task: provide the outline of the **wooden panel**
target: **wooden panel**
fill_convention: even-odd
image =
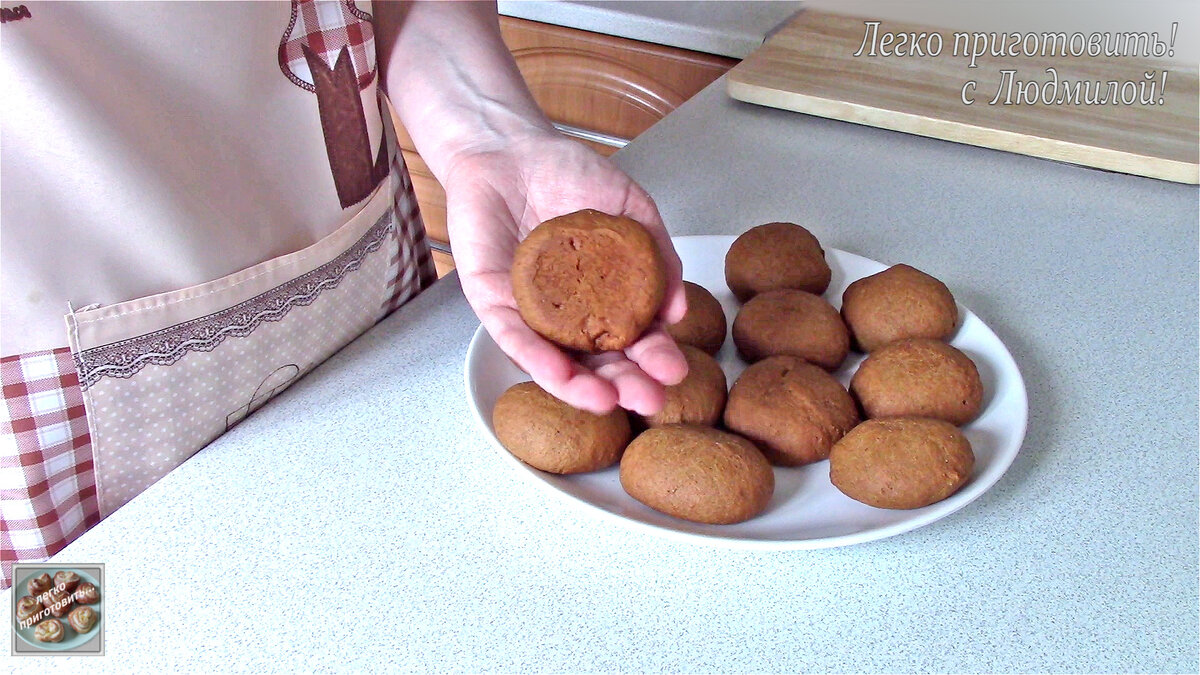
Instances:
[[[727,71],[736,60],[509,17],[501,17],[501,32],[537,102],[553,121],[628,139],[635,137]]]
[[[448,254],[437,250],[433,250],[432,254],[438,278],[442,277],[455,269],[453,258]]]
[[[1015,105],[988,105],[1001,83],[1000,70],[1017,68],[1017,80],[1047,81],[1046,67],[1055,67],[1059,81],[1102,83],[1142,79],[1143,72],[1158,73],[1163,64],[1128,58],[1115,59],[1062,57],[978,58],[978,69],[968,69],[968,57],[953,57],[953,31],[890,22],[881,27],[889,32],[940,33],[944,47],[941,57],[852,57],[863,42],[865,28],[862,19],[808,10],[801,13],[728,74],[728,92],[734,99],[921,135],[1111,170],[1193,184],[1200,181],[1197,104],[1200,88],[1196,72],[1172,65],[1162,105],[1046,105],[1042,103]],[[963,105],[962,86],[971,78],[980,81],[974,105]]]

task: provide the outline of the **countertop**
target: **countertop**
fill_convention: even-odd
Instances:
[[[462,386],[465,347],[478,325],[452,276],[442,280],[56,556],[51,564],[106,562],[106,656],[10,660],[17,671],[156,672],[293,671],[769,671],[1116,671],[1197,672],[1198,597],[1198,189],[756,107],[728,100],[720,79],[614,156],[653,195],[674,234],[735,233],[777,218],[806,224],[825,244],[886,262],[903,261],[934,272],[1007,343],[1025,378],[1030,402],[1029,432],[1014,465],[992,489],[960,512],[902,536],[844,548],[788,552],[748,551],[671,541],[586,514],[534,488],[491,448],[471,418]]]
[[[617,2],[599,0],[589,1],[499,0],[498,7],[502,15],[520,18],[626,38],[740,59],[759,47],[769,32],[802,8],[802,2],[777,0],[692,2],[636,0]]]

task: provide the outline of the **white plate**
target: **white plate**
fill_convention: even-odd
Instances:
[[[886,510],[868,506],[847,498],[830,483],[828,460],[797,468],[775,467],[776,490],[765,513],[740,525],[706,525],[680,520],[655,511],[630,498],[620,485],[617,467],[588,474],[561,476],[538,471],[515,458],[496,440],[491,423],[491,411],[499,395],[512,385],[529,379],[500,350],[481,325],[468,347],[465,369],[467,395],[479,425],[501,457],[535,485],[585,511],[664,536],[705,543],[757,549],[811,549],[849,545],[899,534],[941,519],[967,505],[995,484],[1015,459],[1025,435],[1028,413],[1026,390],[1019,369],[1001,340],[976,316],[960,305],[960,327],[951,343],[972,358],[979,369],[985,392],[981,415],[963,429],[974,449],[976,461],[972,478],[958,493],[939,503],[917,510]],[[684,266],[684,278],[704,286],[721,302],[730,325],[739,305],[723,281],[724,257],[734,236],[686,236],[673,239]],[[839,308],[843,291],[850,282],[886,269],[884,264],[836,249],[825,250],[833,277],[825,297]],[[744,368],[729,337],[717,356],[731,385]],[[845,385],[864,357],[853,352],[836,375]]]

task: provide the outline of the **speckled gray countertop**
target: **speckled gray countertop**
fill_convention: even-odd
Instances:
[[[616,2],[609,0],[575,0],[563,1],[527,0],[498,0],[500,14],[620,37],[741,59],[760,46],[767,34],[800,9],[803,3],[790,0],[744,0],[697,2],[631,0]]]
[[[805,223],[829,246],[934,270],[1009,346],[1026,379],[1030,402],[1029,432],[1015,464],[989,492],[951,517],[901,536],[846,548],[789,552],[744,551],[673,542],[585,514],[533,488],[490,448],[470,418],[462,387],[464,351],[477,324],[453,278],[440,282],[62,552],[54,563],[106,562],[106,657],[27,658],[6,663],[25,673],[50,667],[88,672],[505,671],[635,672],[950,671],[1197,672],[1198,189],[1087,169],[735,103],[718,81],[615,156],[653,194],[674,233],[735,233],[776,218]]]

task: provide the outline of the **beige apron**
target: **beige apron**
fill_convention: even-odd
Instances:
[[[430,250],[378,82],[369,5],[348,0],[295,0],[288,2],[30,2],[20,19],[6,22],[0,57],[4,177],[0,325],[0,567],[7,588],[15,561],[44,560],[158,480],[436,279]]]

